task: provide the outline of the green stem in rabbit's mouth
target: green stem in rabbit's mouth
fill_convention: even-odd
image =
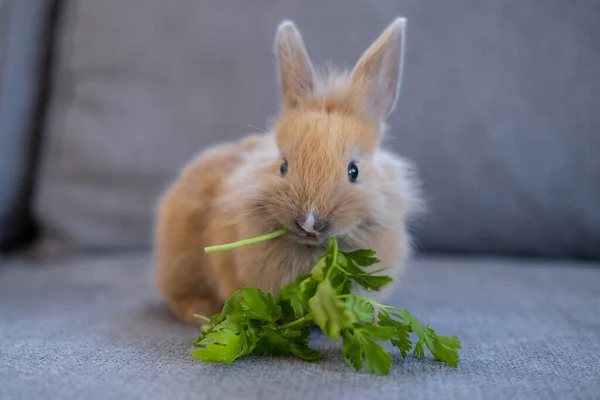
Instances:
[[[206,253],[212,253],[229,250],[245,246],[272,239],[283,235],[288,232],[288,228],[284,228],[277,231],[263,235],[252,238],[239,241],[227,244],[213,246],[207,247],[204,249]]]

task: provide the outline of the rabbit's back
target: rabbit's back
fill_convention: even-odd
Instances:
[[[219,311],[221,304],[216,292],[223,279],[215,274],[204,255],[205,239],[210,236],[209,232],[213,215],[224,190],[224,182],[245,162],[247,154],[261,141],[259,137],[251,136],[239,141],[219,145],[208,149],[191,160],[182,170],[178,177],[167,189],[160,200],[157,210],[157,221],[154,240],[156,266],[155,270],[158,287],[168,300],[172,309],[182,320],[193,322],[193,313],[201,313],[211,315]]]

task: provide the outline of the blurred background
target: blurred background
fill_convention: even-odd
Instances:
[[[278,98],[273,49],[274,31],[283,18],[295,20],[315,64],[352,67],[362,52],[396,16],[408,18],[404,74],[399,103],[390,121],[390,147],[417,165],[430,210],[414,228],[420,252],[589,258],[600,258],[600,23],[600,3],[596,0],[494,0],[380,0],[376,1],[256,0],[251,1],[145,0],[1,0],[0,5],[0,242],[5,251],[42,243],[58,249],[101,250],[148,248],[151,235],[154,205],[161,191],[196,152],[223,140],[236,139],[261,127],[277,111]]]

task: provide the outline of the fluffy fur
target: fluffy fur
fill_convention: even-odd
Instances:
[[[342,249],[370,248],[375,250],[382,261],[376,268],[385,268],[387,273],[397,279],[412,248],[406,224],[418,208],[417,188],[410,164],[381,147],[386,119],[396,104],[402,72],[405,20],[400,18],[392,23],[363,55],[350,73],[329,72],[319,77],[315,72],[294,23],[284,22],[278,27],[276,43],[283,108],[272,129],[263,135],[251,135],[237,142],[223,144],[206,150],[190,162],[166,191],[159,204],[155,237],[156,275],[158,286],[175,314],[184,322],[194,323],[193,313],[211,315],[218,312],[233,291],[244,286],[255,286],[276,294],[281,286],[309,270],[323,253],[329,237],[337,236]],[[271,232],[286,226],[292,232],[279,238],[227,252],[204,254],[203,247],[227,243]],[[349,182],[348,165],[354,161],[360,170],[356,182]],[[287,159],[287,171],[282,175],[279,168]],[[378,296],[385,297],[386,290]]]

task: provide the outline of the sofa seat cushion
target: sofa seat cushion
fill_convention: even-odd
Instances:
[[[429,359],[403,359],[394,351],[394,365],[390,377],[373,376],[348,370],[334,345],[316,332],[313,345],[325,351],[325,361],[309,363],[289,358],[245,358],[227,366],[200,363],[188,353],[199,329],[175,322],[155,292],[151,275],[151,257],[145,253],[116,255],[76,256],[42,265],[12,260],[0,273],[0,398],[20,398],[33,400],[42,398],[81,399],[143,398],[244,399],[397,399],[544,398],[593,398],[600,393],[600,270],[597,266],[553,261],[541,262],[507,259],[426,258],[413,261],[403,283],[389,303],[408,308],[442,334],[457,334],[463,342],[460,368],[454,369]]]

